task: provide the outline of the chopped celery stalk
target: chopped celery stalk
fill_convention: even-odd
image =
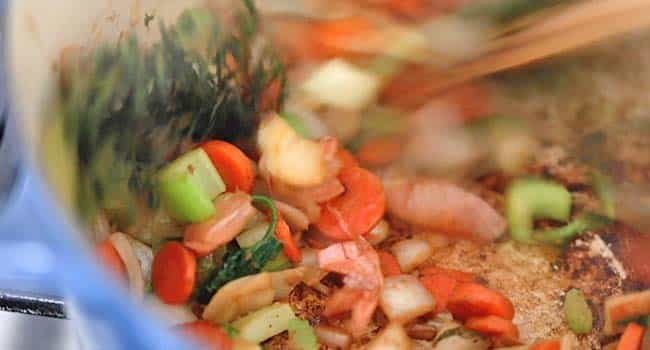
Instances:
[[[239,330],[239,337],[255,343],[260,343],[278,334],[288,330],[288,325],[290,320],[295,318],[294,313],[288,303],[276,303],[262,308],[247,315],[233,322],[232,326]]]
[[[582,292],[577,289],[571,289],[566,295],[564,303],[564,311],[566,319],[570,329],[577,334],[585,334],[591,332],[592,328],[593,320],[592,312]]]
[[[569,218],[571,207],[571,194],[560,184],[552,181],[528,178],[518,180],[513,184],[509,188],[506,195],[506,213],[510,229],[510,234],[514,240],[522,242],[532,242],[533,219],[547,218],[561,221],[565,221]]]
[[[287,112],[283,112],[280,116],[292,127],[297,134],[304,138],[313,139],[313,135],[312,135],[307,127],[304,123],[302,119],[295,115]]]
[[[308,321],[296,318],[290,320],[288,325],[289,339],[294,349],[299,350],[316,350],[319,348],[314,328],[310,325]]]
[[[253,246],[259,241],[263,239],[268,229],[268,223],[261,223],[249,229],[244,231],[237,236],[236,240],[238,244],[241,248],[248,248]]]
[[[201,222],[207,220],[215,213],[215,209],[210,197],[209,197],[189,174],[185,173],[179,173],[175,174],[167,174],[159,179],[157,186],[157,190],[163,206],[171,217],[180,222]]]
[[[615,207],[613,190],[613,186],[607,177],[602,173],[598,171],[594,171],[592,174],[592,184],[601,202],[604,212],[606,216],[613,219],[615,216]]]
[[[172,177],[179,174],[188,174],[192,179],[209,198],[213,199],[225,191],[225,187],[224,183],[209,157],[200,147],[196,149],[186,153],[175,160],[160,171],[159,178],[162,180],[168,177]]]
[[[586,214],[576,218],[570,223],[564,226],[555,229],[551,229],[533,233],[533,237],[535,240],[547,243],[562,245],[575,236],[585,231],[597,229],[607,225],[611,223],[611,219],[595,214]]]
[[[268,262],[262,269],[262,271],[271,272],[275,272],[291,268],[292,264],[291,263],[283,252],[280,252],[277,256]]]

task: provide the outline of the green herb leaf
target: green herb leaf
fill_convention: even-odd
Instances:
[[[80,180],[75,189],[76,205],[83,219],[89,219],[100,209],[120,214],[119,229],[125,229],[138,216],[136,203],[145,202],[155,209],[160,201],[152,190],[154,174],[166,163],[197,143],[210,139],[234,140],[252,135],[258,117],[260,96],[271,81],[285,81],[283,68],[275,52],[269,47],[262,47],[259,55],[251,55],[253,42],[258,42],[259,30],[257,14],[251,1],[233,9],[238,18],[233,27],[226,28],[214,13],[205,9],[191,9],[184,12],[174,26],[159,25],[161,41],[146,47],[140,43],[135,35],[127,34],[116,44],[105,44],[88,53],[81,52],[63,62],[57,101],[52,105],[61,107],[51,115],[58,119],[52,125],[62,124],[63,136],[72,157],[78,159],[73,175]],[[226,58],[235,60],[236,65],[227,62]],[[48,148],[48,141],[44,140],[44,148]],[[281,105],[280,98],[274,105]]]

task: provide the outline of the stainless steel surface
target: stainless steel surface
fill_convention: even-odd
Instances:
[[[30,315],[19,313],[0,311],[0,349],[15,350],[59,349],[64,350],[80,350],[81,348],[78,343],[78,337],[74,325],[70,320],[55,318]]]

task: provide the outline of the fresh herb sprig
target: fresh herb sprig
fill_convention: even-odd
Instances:
[[[276,238],[274,234],[277,222],[277,210],[272,200],[265,196],[253,195],[253,201],[264,205],[269,208],[270,214],[270,223],[264,237],[250,248],[240,249],[228,254],[224,259],[224,262],[220,269],[214,271],[207,281],[197,292],[197,299],[200,303],[207,304],[215,293],[223,286],[227,283],[233,280],[260,272],[266,264],[280,253],[283,247],[281,242]]]
[[[56,116],[62,118],[66,141],[79,161],[76,166],[77,176],[76,201],[83,218],[89,218],[99,209],[103,209],[118,226],[127,226],[142,208],[156,208],[158,204],[153,190],[153,175],[162,165],[196,143],[214,138],[232,141],[252,135],[259,114],[262,96],[272,83],[285,81],[282,64],[271,47],[260,44],[259,17],[249,1],[236,12],[234,26],[226,28],[210,9],[194,9],[185,11],[173,27],[160,24],[161,40],[148,47],[141,45],[135,35],[124,35],[117,45],[106,44],[87,54],[76,54],[62,62],[58,103],[61,107]],[[279,106],[282,94],[270,105]]]

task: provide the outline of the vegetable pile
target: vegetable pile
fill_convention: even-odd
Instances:
[[[530,248],[551,251],[558,260],[572,248],[589,245],[580,239],[615,228],[613,192],[605,175],[591,168],[586,182],[574,182],[531,164],[539,144],[523,122],[492,114],[488,89],[478,84],[462,86],[440,96],[429,96],[438,70],[417,60],[422,38],[403,26],[384,31],[372,19],[360,16],[302,23],[291,42],[275,38],[282,50],[280,59],[259,35],[262,15],[247,1],[234,17],[235,29],[222,28],[211,10],[187,10],[173,27],[160,25],[162,40],[145,49],[129,34],[117,45],[65,58],[76,63],[63,65],[57,108],[60,135],[49,135],[74,152],[72,168],[80,182],[74,193],[83,217],[94,225],[97,255],[117,279],[180,332],[211,349],[248,349],[271,348],[313,350],[321,348],[412,349],[573,349],[578,335],[585,338],[599,331],[622,335],[616,349],[645,349],[649,344],[650,299],[647,293],[617,285],[617,295],[598,295],[577,283],[566,284],[555,296],[566,334],[552,333],[542,339],[527,339],[519,317],[528,311],[500,281],[487,279],[475,269],[451,268],[439,253],[450,246]],[[393,24],[408,21],[435,28],[459,25],[458,20],[486,16],[503,25],[532,11],[534,6],[517,1],[508,9],[451,2],[432,9],[427,1],[373,1],[369,5]],[[377,38],[402,43],[377,52]],[[292,76],[292,88],[284,105],[285,76]],[[599,206],[582,205],[579,195],[589,195]],[[632,251],[629,238],[621,249]],[[603,309],[605,324],[596,323]],[[350,45],[360,39],[367,45]],[[499,268],[517,270],[519,265]],[[544,1],[545,7],[559,1]]]

